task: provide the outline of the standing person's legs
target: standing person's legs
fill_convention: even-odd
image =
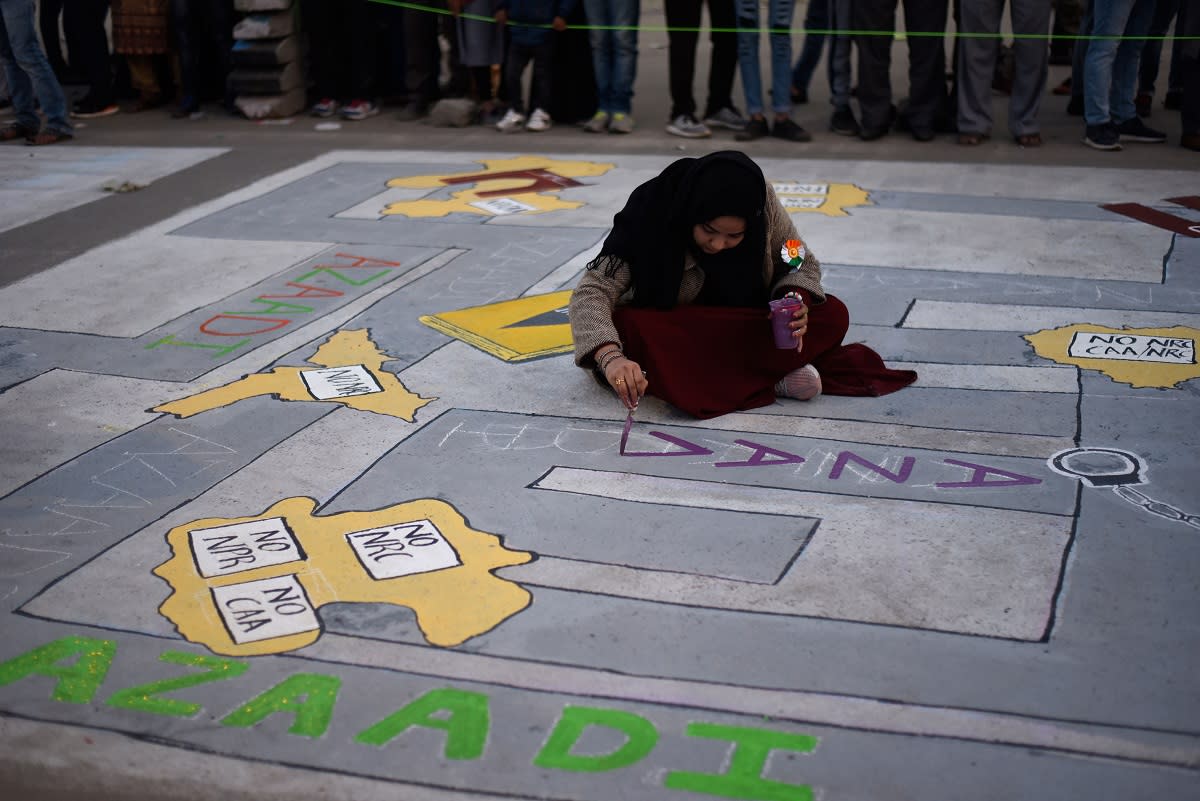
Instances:
[[[708,0],[710,23],[711,60],[708,77],[708,92],[705,117],[710,117],[725,109],[735,109],[732,97],[733,85],[738,62],[736,22],[733,0]]]
[[[618,29],[613,31],[612,92],[613,113],[631,114],[637,66],[637,57],[638,27],[640,16],[640,0],[609,0],[612,10],[613,25]]]
[[[1114,85],[1114,70],[1122,35],[1136,0],[1092,0],[1092,36],[1099,37],[1089,41],[1084,66],[1084,116],[1087,126],[1093,127],[1106,125],[1113,122],[1110,104]]]
[[[58,79],[62,80],[67,66],[62,53],[59,22],[63,11],[63,0],[41,0],[39,8],[39,26],[45,53]]]
[[[852,78],[851,56],[852,40],[849,34],[836,34],[831,39],[827,63],[828,80],[831,92],[831,103],[836,111],[850,111],[850,94]],[[829,20],[834,30],[843,31],[849,30],[852,23],[851,14],[851,0],[829,0]]]
[[[946,67],[944,38],[940,36],[910,36],[908,40],[909,54],[909,93],[906,117],[915,139],[926,141],[933,138],[935,117],[943,111],[946,101]],[[904,0],[904,12],[907,30],[923,32],[945,32],[949,10],[948,0]]]
[[[669,87],[672,104],[670,114],[671,119],[684,114],[694,115],[696,108],[693,91],[696,51],[699,36],[698,31],[701,19],[701,3],[694,0],[664,0],[665,19],[668,29],[669,59],[668,63]]]
[[[809,0],[808,6],[803,24],[805,32],[802,48],[792,72],[791,83],[795,101],[801,103],[807,102],[808,88],[824,49],[826,34],[813,32],[829,29],[829,6],[827,0]]]
[[[1189,8],[1186,4],[1181,7],[1176,25],[1176,43],[1179,47],[1177,54],[1173,54],[1173,66],[1177,61],[1181,78],[1181,146],[1200,152],[1200,10],[1193,3]]]
[[[960,31],[965,34],[958,42],[957,87],[957,124],[960,144],[977,144],[990,133],[992,122],[991,86],[998,50],[998,39],[991,35],[977,36],[973,34],[998,34],[1005,0],[963,0],[960,9]]]
[[[171,28],[173,32],[179,67],[179,105],[172,116],[184,116],[198,110],[198,68],[196,48],[191,11],[191,4],[195,0],[170,0]]]
[[[1144,110],[1143,116],[1149,115],[1152,98],[1155,93],[1155,85],[1160,69],[1164,37],[1180,8],[1179,0],[1157,0],[1153,17],[1148,32],[1148,37],[1140,53],[1137,92],[1138,96],[1147,96],[1143,104],[1139,104],[1139,113]]]
[[[114,104],[112,67],[105,22],[109,6],[109,0],[66,0],[64,7],[64,26],[73,65],[80,69],[89,85],[89,92],[79,106],[85,113],[104,109]]]
[[[336,6],[336,0],[303,0],[302,12],[309,43],[309,73],[313,82],[313,92],[319,106],[328,105],[328,109],[314,107],[314,114],[333,113],[334,105],[325,101],[341,102],[345,100],[345,60],[342,56],[344,49],[340,43],[343,33],[338,23],[340,15]]]
[[[191,0],[202,3],[204,25],[208,34],[207,57],[212,67],[213,73],[219,82],[222,105],[229,111],[234,111],[234,97],[229,80],[231,69],[232,31],[232,0]]]
[[[552,92],[552,71],[551,67],[552,53],[552,43],[548,37],[544,42],[533,47],[531,54],[533,65],[531,80],[532,97],[531,110],[542,110],[548,112],[551,106]]]
[[[591,48],[597,95],[598,111],[611,115],[615,110],[615,102],[613,76],[615,61],[615,44],[611,31],[605,28],[615,24],[611,6],[606,0],[583,0],[589,26],[589,41]]]
[[[890,79],[892,36],[887,34],[875,35],[861,33],[855,36],[858,59],[858,96],[861,116],[862,138],[869,140],[879,138],[887,133],[892,123],[892,97]],[[889,32],[895,30],[895,9],[897,0],[853,0],[852,7],[853,30],[861,32]]]
[[[1010,11],[1012,28],[1014,35],[1014,80],[1010,99],[1008,124],[1010,133],[1019,139],[1025,137],[1025,144],[1035,144],[1029,137],[1040,132],[1038,116],[1041,98],[1046,85],[1049,58],[1047,49],[1039,37],[1050,29],[1050,8],[1041,0],[1010,0]]]
[[[413,8],[405,8],[403,15],[404,42],[406,59],[406,82],[409,105],[401,116],[414,119],[425,115],[438,96],[438,83],[440,68],[440,47],[438,41],[438,18],[433,12]]]
[[[772,82],[771,90],[772,107],[777,119],[787,116],[791,110],[791,99],[790,92],[792,67],[791,26],[794,14],[794,0],[769,0],[768,9],[769,25],[773,32],[769,34]]]
[[[1153,18],[1155,0],[1134,0],[1127,16],[1123,31],[1123,35],[1114,60],[1110,96],[1110,115],[1113,122],[1119,125],[1136,117],[1135,97],[1139,59],[1144,45],[1144,38]]]
[[[829,29],[829,3],[825,0],[809,0],[808,10],[804,14],[804,44],[800,48],[800,53],[792,70],[792,98],[798,103],[809,103],[809,85],[812,81],[812,73],[816,72],[826,40],[826,34],[817,34],[813,31],[821,31]]]
[[[377,44],[378,40],[377,32],[383,24],[382,13],[383,7],[370,0],[355,0],[350,8],[343,11],[343,18],[348,20],[349,24],[344,26],[343,41],[347,45],[349,65],[347,86],[350,97],[355,100],[373,101],[376,91],[375,71],[378,52]],[[456,39],[452,32],[451,38]]]
[[[1090,39],[1081,38],[1076,41],[1073,49],[1070,94],[1067,110],[1070,115],[1081,116],[1084,112],[1084,95],[1086,58]],[[1092,0],[1084,0],[1084,8],[1079,27],[1079,33],[1081,37],[1091,36],[1093,20]]]
[[[762,115],[764,109],[761,70],[759,58],[759,9],[757,0],[735,0],[738,53],[738,65],[741,75],[748,116]]]
[[[46,133],[62,136],[71,136],[72,127],[68,119],[65,97],[37,38],[35,0],[1,0],[0,5],[0,57],[7,77],[17,124],[26,136],[38,134],[41,124],[35,106],[39,103],[46,118]]]
[[[515,42],[510,42],[505,63],[504,81],[511,112],[523,115],[526,113],[525,96],[522,90],[522,76],[526,66],[534,54],[531,47]]]

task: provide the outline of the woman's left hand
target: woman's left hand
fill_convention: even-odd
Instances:
[[[803,336],[806,334],[808,326],[808,305],[803,305],[795,310],[789,326],[793,330],[793,335],[796,340],[796,347],[797,351],[803,351]]]

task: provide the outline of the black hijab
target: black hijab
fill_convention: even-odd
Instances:
[[[762,261],[765,250],[765,181],[762,171],[749,157],[739,151],[719,151],[700,158],[686,158],[675,161],[656,177],[634,189],[624,208],[615,215],[613,228],[597,257],[587,266],[612,275],[622,261],[632,270],[633,305],[668,309],[676,306],[684,268],[685,253],[690,249],[706,276],[699,301],[709,305],[747,306],[765,304],[767,297],[762,274]],[[736,216],[746,220],[745,236],[737,246],[710,257],[694,246],[693,226],[723,216]]]

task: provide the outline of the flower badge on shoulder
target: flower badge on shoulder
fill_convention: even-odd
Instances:
[[[807,254],[806,248],[802,240],[796,239],[789,239],[781,249],[780,254],[781,258],[786,265],[794,271],[800,266]]]

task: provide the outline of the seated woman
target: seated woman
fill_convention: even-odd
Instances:
[[[829,394],[882,395],[915,381],[915,372],[886,369],[877,354],[862,345],[842,346],[850,319],[845,304],[822,289],[819,263],[813,254],[787,248],[801,238],[759,167],[740,151],[720,151],[698,158],[682,158],[633,191],[599,254],[587,268],[572,295],[569,310],[577,365],[591,370],[632,410],[647,392],[700,419],[771,404],[779,396],[808,400],[824,391]],[[791,293],[805,302],[792,313],[793,348],[777,348],[768,317],[768,301]]]

